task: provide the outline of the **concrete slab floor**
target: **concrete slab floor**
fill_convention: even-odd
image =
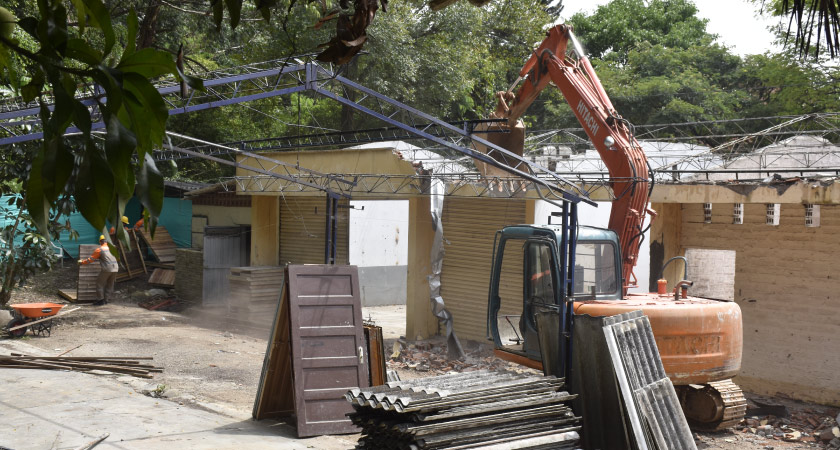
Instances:
[[[114,376],[61,371],[22,369],[0,369],[0,447],[18,450],[29,449],[72,449],[89,442],[106,433],[111,435],[96,449],[245,449],[345,449],[353,447],[358,435],[320,437],[308,439],[297,439],[292,427],[272,421],[253,422],[181,405],[175,402],[142,395],[127,385],[116,381]],[[0,345],[0,354],[8,354],[10,345]],[[13,346],[20,350],[20,342]]]

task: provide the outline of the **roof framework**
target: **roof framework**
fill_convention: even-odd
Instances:
[[[522,189],[535,191],[543,199],[561,201],[590,201],[585,188],[529,160],[472,135],[468,126],[460,127],[448,123],[396,101],[347,79],[331,67],[307,58],[306,60],[296,59],[292,65],[285,61],[271,61],[203,74],[205,92],[193,91],[182,97],[175,79],[160,83],[158,88],[173,115],[305,91],[329,98],[383,122],[387,125],[432,143],[436,148],[436,153],[447,159],[466,156],[499,168],[520,179]],[[0,129],[7,135],[0,139],[0,145],[43,138],[37,104],[24,104],[13,100],[0,105]],[[94,130],[104,128],[99,109],[100,102],[108,102],[97,86],[80,89],[81,102],[90,109]],[[282,179],[289,183],[296,182],[295,176],[302,178],[316,176],[324,179],[324,174],[311,174],[279,177],[260,167],[256,172],[269,177]],[[207,157],[202,152],[170,145],[167,149],[202,157]],[[307,188],[331,192],[331,188],[315,184]],[[283,165],[280,161],[264,161],[269,158],[258,158],[269,164]],[[481,144],[487,148],[486,153],[479,151],[475,143]],[[79,133],[78,129],[68,128],[67,134]],[[333,183],[335,177],[325,177]],[[503,158],[511,163],[498,162]],[[219,158],[206,158],[221,162]]]
[[[384,127],[344,132],[314,127],[318,132],[219,144],[169,132],[169,143],[155,153],[158,160],[200,157],[250,170],[256,175],[233,177],[231,185],[243,192],[281,191],[286,192],[324,191],[348,197],[355,193],[390,195],[422,195],[428,193],[431,177],[447,182],[447,194],[477,197],[509,197],[534,196],[569,200],[586,199],[598,190],[602,199],[609,181],[608,172],[581,128],[529,132],[524,158],[520,158],[471,134],[475,125],[484,121],[444,122],[384,96],[343,77],[340,72],[306,57],[290,60],[274,60],[201,74],[207,91],[193,91],[182,97],[175,79],[160,81],[158,87],[173,115],[299,92],[310,92],[329,98],[383,121]],[[760,179],[778,172],[808,176],[840,173],[840,148],[833,143],[840,142],[840,113],[799,115],[636,126],[635,135],[645,148],[657,182],[695,182],[713,174],[728,174],[733,179]],[[394,141],[410,141],[420,145],[406,156],[418,166],[417,175],[373,174],[323,174],[273,159],[258,152],[344,147],[364,143]],[[0,145],[42,138],[37,104],[25,104],[13,99],[0,104]],[[95,130],[105,127],[99,120],[98,103],[107,101],[94,85],[79,90],[82,102],[90,108]],[[475,169],[474,158],[506,170],[512,177],[482,177]],[[794,136],[813,136],[813,148],[804,149],[784,145]],[[494,153],[515,161],[508,166],[476,150],[475,142],[484,143]],[[249,156],[258,167],[247,167],[222,156],[231,154]],[[752,161],[749,169],[735,162]],[[791,167],[777,166],[784,159]],[[79,131],[68,128],[68,135]]]

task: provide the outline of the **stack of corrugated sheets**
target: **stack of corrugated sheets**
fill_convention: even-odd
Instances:
[[[578,448],[580,417],[575,417],[568,403],[576,397],[563,390],[563,379],[547,376],[482,371],[387,383],[383,386],[351,390],[344,396],[354,406],[355,412],[348,415],[355,424],[363,429],[357,445],[359,449],[459,449],[476,448],[567,449]]]
[[[254,267],[235,267],[230,269],[229,282],[230,289],[229,308],[232,315],[240,319],[245,319],[251,321],[256,325],[269,327],[273,319],[283,286],[284,272],[282,267],[270,266],[256,266]]]

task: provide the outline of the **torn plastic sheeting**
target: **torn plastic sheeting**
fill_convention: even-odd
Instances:
[[[463,350],[454,330],[452,314],[445,307],[444,301],[440,293],[441,283],[442,261],[444,257],[442,215],[445,185],[441,179],[435,178],[431,182],[431,208],[431,212],[435,234],[431,252],[432,273],[429,277],[431,307],[434,315],[445,325],[447,341],[447,351],[449,359],[457,359],[464,356]]]

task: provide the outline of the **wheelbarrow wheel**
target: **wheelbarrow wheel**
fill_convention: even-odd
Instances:
[[[23,318],[17,317],[11,320],[6,326],[7,330],[17,326],[25,324],[27,322]],[[23,337],[26,333],[28,327],[24,327],[12,331],[8,331],[10,337],[15,338],[19,338]]]

